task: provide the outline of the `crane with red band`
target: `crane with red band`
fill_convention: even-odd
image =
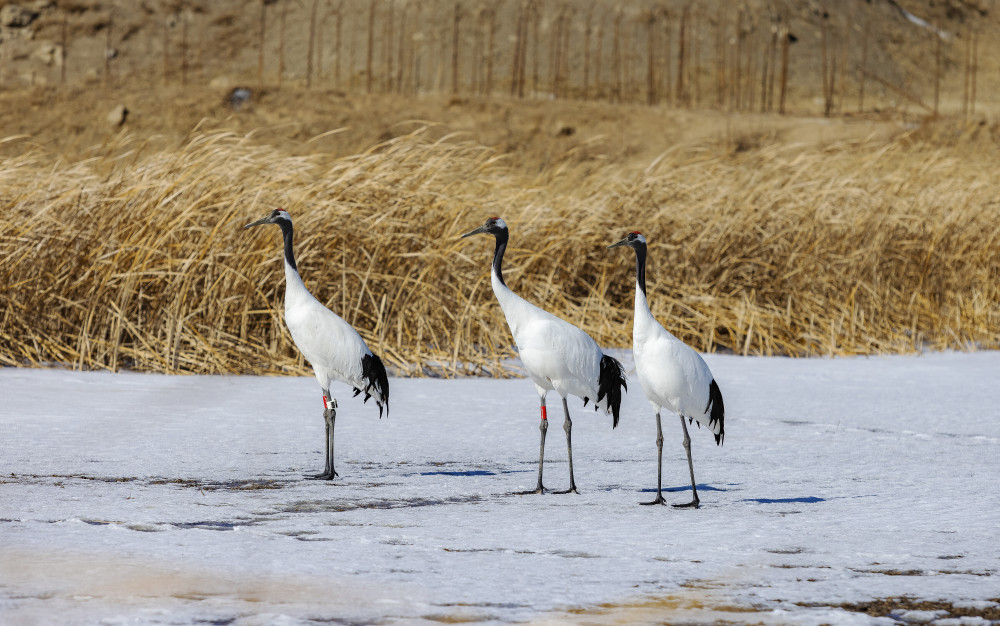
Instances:
[[[295,344],[313,368],[315,376],[322,389],[326,432],[326,461],[324,471],[309,478],[330,480],[338,476],[334,466],[334,432],[337,403],[330,393],[331,382],[340,381],[353,387],[355,396],[365,393],[364,402],[373,397],[382,416],[383,407],[388,415],[389,385],[386,370],[380,358],[373,354],[357,331],[347,322],[323,305],[309,292],[299,274],[293,252],[293,228],[291,218],[286,210],[277,208],[260,220],[247,224],[244,229],[267,224],[279,226],[282,232],[284,247],[285,297],[285,322]]]
[[[496,243],[491,270],[491,284],[517,346],[520,358],[539,395],[540,401],[540,442],[537,487],[524,493],[542,493],[546,490],[542,483],[545,439],[548,426],[545,403],[547,392],[554,389],[561,397],[565,417],[564,424],[569,460],[570,488],[555,493],[578,493],[574,480],[571,437],[572,423],[567,403],[567,395],[575,395],[583,399],[585,406],[593,398],[595,407],[613,415],[613,428],[618,424],[622,394],[627,388],[624,370],[616,359],[603,353],[596,342],[586,333],[575,326],[528,302],[513,292],[505,283],[502,272],[502,261],[509,237],[508,225],[500,217],[491,217],[480,227],[464,234],[463,238],[479,234],[494,235]]]

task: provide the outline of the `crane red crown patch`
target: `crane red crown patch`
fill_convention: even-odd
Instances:
[[[630,235],[631,234],[636,235],[641,235],[641,232],[639,231],[631,231]]]
[[[283,208],[280,207],[276,209],[278,211],[287,213],[287,210]]]

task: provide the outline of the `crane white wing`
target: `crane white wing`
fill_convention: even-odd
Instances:
[[[679,415],[693,418],[705,426],[709,426],[709,416],[706,412],[709,403],[710,387],[713,376],[702,356],[654,322],[655,327],[646,329],[645,336],[640,340],[636,338],[633,348],[638,378],[649,400],[656,405],[664,407]]]
[[[531,379],[542,388],[555,390],[562,395],[571,394],[596,400],[602,352],[594,340],[587,334],[575,326],[528,302],[497,281],[494,274],[493,287],[519,351],[520,357]]]
[[[564,396],[569,394],[596,399],[600,360],[602,353],[594,340],[583,331],[563,320],[550,315],[524,324],[515,338],[522,361],[533,377],[544,376],[558,393]]]
[[[363,387],[362,357],[371,353],[364,341],[355,329],[343,319],[325,307],[307,291],[297,275],[286,277],[285,321],[295,343],[305,358],[313,367],[321,385],[328,386],[330,380],[338,380],[358,388]]]

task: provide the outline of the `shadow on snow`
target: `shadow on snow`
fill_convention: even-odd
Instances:
[[[700,491],[715,491],[722,492],[729,491],[728,489],[720,488],[705,484],[697,484],[697,489]],[[687,486],[673,487],[663,487],[662,492],[675,492],[690,491],[692,486],[688,485]],[[656,488],[646,488],[638,490],[642,493],[656,493]]]
[[[812,496],[806,496],[808,497],[786,498],[750,498],[742,499],[743,502],[754,502],[763,504],[788,503],[814,503],[825,502],[827,498],[823,498]]]

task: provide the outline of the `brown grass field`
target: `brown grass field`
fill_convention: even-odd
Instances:
[[[255,89],[252,109],[236,112],[224,104],[228,87],[206,84],[212,69],[203,63],[190,84],[147,85],[121,72],[110,86],[84,78],[61,85],[7,85],[0,93],[4,129],[0,142],[0,364],[187,373],[309,373],[282,324],[283,278],[278,231],[241,229],[276,206],[286,207],[295,220],[298,267],[312,293],[356,327],[372,348],[402,375],[505,374],[512,341],[488,283],[491,240],[457,238],[491,215],[504,216],[513,231],[505,262],[506,281],[517,293],[589,331],[604,347],[630,346],[634,258],[605,246],[638,229],[650,239],[650,296],[654,314],[667,328],[699,350],[789,356],[898,353],[930,349],[999,349],[1000,341],[1000,182],[995,171],[1000,129],[994,117],[987,41],[983,41],[980,103],[974,116],[950,95],[952,113],[935,116],[906,107],[827,118],[799,91],[794,115],[566,98],[511,98],[507,95],[368,93],[288,82]],[[109,126],[105,115],[117,103],[126,103],[131,113],[124,126]]]

